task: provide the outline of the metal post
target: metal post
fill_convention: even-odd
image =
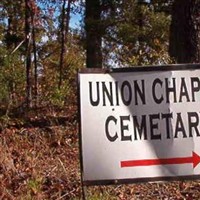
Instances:
[[[85,200],[86,200],[86,186],[83,185],[83,183],[81,183],[82,187],[81,185],[82,193],[82,199]]]

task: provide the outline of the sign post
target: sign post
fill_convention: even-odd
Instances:
[[[150,181],[173,180],[196,179],[200,177],[200,93],[200,65],[178,65],[174,66],[130,68],[107,70],[86,70],[79,73],[80,122],[81,142],[81,161],[83,180],[84,185],[112,184],[121,183],[129,183]]]

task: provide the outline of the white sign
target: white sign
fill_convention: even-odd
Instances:
[[[81,126],[81,149],[83,177],[83,182],[87,185],[100,182],[107,183],[111,183],[115,181],[124,182],[128,180],[132,182],[145,179],[152,180],[160,180],[187,177],[194,177],[200,174],[200,101],[200,69],[160,70],[147,70],[124,72],[96,73],[79,73],[80,108]]]

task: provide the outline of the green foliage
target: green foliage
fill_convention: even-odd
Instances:
[[[151,1],[154,3],[147,5],[138,5],[136,0],[121,1],[119,0],[105,0],[101,1],[101,19],[92,21],[95,28],[99,24],[101,28],[98,34],[103,35],[103,54],[104,66],[122,66],[145,65],[170,63],[171,61],[168,55],[168,48],[169,26],[171,19],[169,14],[165,8],[171,8],[167,5],[171,5],[170,1],[166,4],[162,1]],[[60,57],[61,45],[59,39],[60,35],[59,18],[61,10],[60,0],[52,0],[48,1],[40,0],[33,0],[31,3],[31,11],[34,15],[33,22],[30,22],[30,30],[32,30],[34,21],[36,48],[36,54],[38,67],[37,76],[38,83],[36,84],[35,75],[32,39],[30,43],[31,59],[32,63],[30,75],[31,93],[31,98],[34,98],[35,85],[38,85],[38,101],[39,105],[53,105],[62,107],[75,101],[76,87],[76,75],[79,68],[85,67],[85,52],[82,46],[79,32],[73,33],[70,29],[66,38],[64,64],[60,71]],[[2,106],[8,109],[10,106],[17,107],[23,103],[26,96],[26,72],[25,63],[27,54],[24,41],[25,37],[24,28],[25,1],[15,1],[3,0],[0,4],[1,7],[0,12],[0,102]],[[59,81],[60,73],[62,76],[62,83],[59,88]],[[72,3],[73,10],[70,12],[75,12],[76,4]]]
[[[157,64],[169,64],[171,61],[168,52],[169,26],[170,27],[171,18],[169,14],[162,12],[155,12],[155,5],[143,5],[137,4],[135,0],[131,0],[121,3],[123,4],[117,9],[120,10],[117,16],[115,25],[111,27],[108,27],[105,37],[105,56],[107,56],[108,62],[110,58],[114,59],[118,66],[148,65]],[[111,55],[111,57],[108,56]]]
[[[77,71],[84,66],[84,54],[82,48],[78,46],[78,42],[77,35],[69,35],[68,40],[68,47],[65,58],[64,59],[64,66],[62,70],[63,78],[62,84],[60,88],[58,87],[59,71],[59,61],[58,63],[60,52],[57,50],[60,49],[56,46],[59,44],[54,41],[49,42],[49,46],[47,45],[46,44],[45,51],[49,51],[49,47],[50,48],[56,49],[52,51],[57,51],[57,53],[53,54],[52,54],[42,63],[44,68],[44,73],[41,79],[41,89],[42,87],[41,96],[43,102],[57,106],[61,106],[61,107],[69,103],[74,102],[74,100],[76,92],[76,79]]]
[[[28,180],[27,187],[28,185],[28,191],[30,191],[30,197],[39,193],[40,192],[41,192],[42,183],[42,179],[40,178],[36,178]]]
[[[8,51],[3,48],[0,48],[0,56],[1,54],[0,61],[0,103],[7,106],[10,104],[14,105],[18,105],[21,101],[23,97],[24,88],[25,82],[25,78],[24,67],[22,61],[23,60],[19,60],[19,55],[15,53],[16,54],[11,54],[10,56]]]
[[[60,89],[57,86],[57,84],[52,84],[48,89],[48,91],[46,91],[46,97],[45,102],[47,102],[51,105],[56,106],[63,107],[67,101],[67,100],[70,95],[72,91],[71,92],[70,83],[69,85],[68,81],[64,81],[63,84]]]

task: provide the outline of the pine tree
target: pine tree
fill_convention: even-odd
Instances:
[[[198,0],[175,0],[174,3],[172,13],[172,20],[170,33],[170,46],[169,51],[171,56],[179,63],[196,63],[200,61],[200,22],[199,18],[200,6],[200,1]]]
[[[86,41],[86,66],[89,68],[102,68],[102,38],[101,19],[101,7],[100,0],[86,0],[85,17],[85,21]]]

